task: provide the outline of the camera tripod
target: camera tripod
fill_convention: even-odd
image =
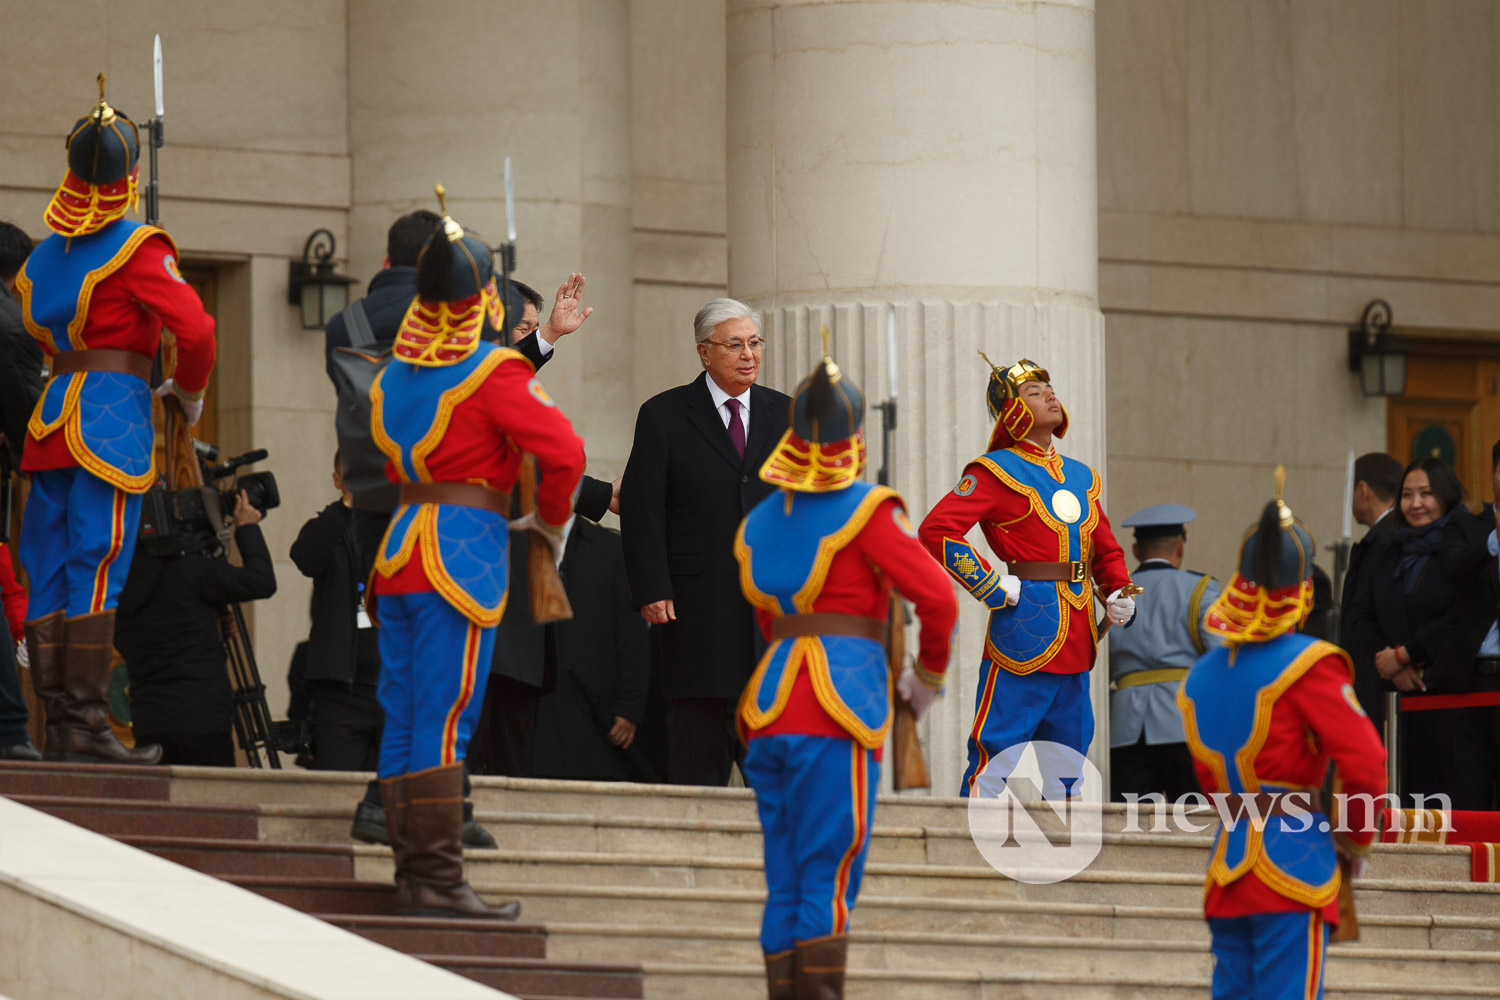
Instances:
[[[266,689],[259,672],[241,606],[237,603],[231,603],[220,610],[219,624],[233,694],[235,735],[249,766],[282,769],[277,749],[291,751],[284,743],[284,736],[279,730],[284,724],[272,722],[265,694]]]

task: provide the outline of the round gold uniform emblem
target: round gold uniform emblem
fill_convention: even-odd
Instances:
[[[1073,493],[1066,489],[1060,489],[1053,494],[1050,505],[1053,512],[1057,518],[1067,524],[1075,524],[1081,516],[1082,510],[1079,500]]]

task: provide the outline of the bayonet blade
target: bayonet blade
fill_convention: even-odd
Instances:
[[[517,237],[515,222],[514,199],[514,191],[511,160],[508,155],[504,162],[505,200],[507,227],[507,242],[514,244]]]
[[[163,92],[163,73],[162,50],[160,35],[155,35],[153,59],[155,108],[155,116],[161,119],[164,115]]]

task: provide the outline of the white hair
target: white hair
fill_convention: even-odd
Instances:
[[[713,299],[700,309],[694,320],[695,343],[703,343],[709,340],[717,327],[726,322],[737,319],[748,318],[752,320],[758,336],[761,330],[761,322],[757,313],[744,303],[732,298],[723,297]]]

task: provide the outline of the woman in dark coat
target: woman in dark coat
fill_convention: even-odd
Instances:
[[[1350,609],[1353,633],[1366,636],[1367,649],[1356,651],[1372,657],[1387,690],[1419,695],[1427,691],[1421,676],[1438,655],[1455,601],[1455,592],[1442,573],[1436,558],[1445,526],[1463,501],[1464,490],[1452,468],[1440,459],[1429,457],[1414,460],[1405,471],[1397,505],[1394,543],[1371,555],[1372,562]],[[1411,794],[1435,794],[1445,791],[1439,742],[1440,720],[1435,713],[1409,713],[1401,715],[1398,749],[1401,757],[1401,787],[1404,799]]]

